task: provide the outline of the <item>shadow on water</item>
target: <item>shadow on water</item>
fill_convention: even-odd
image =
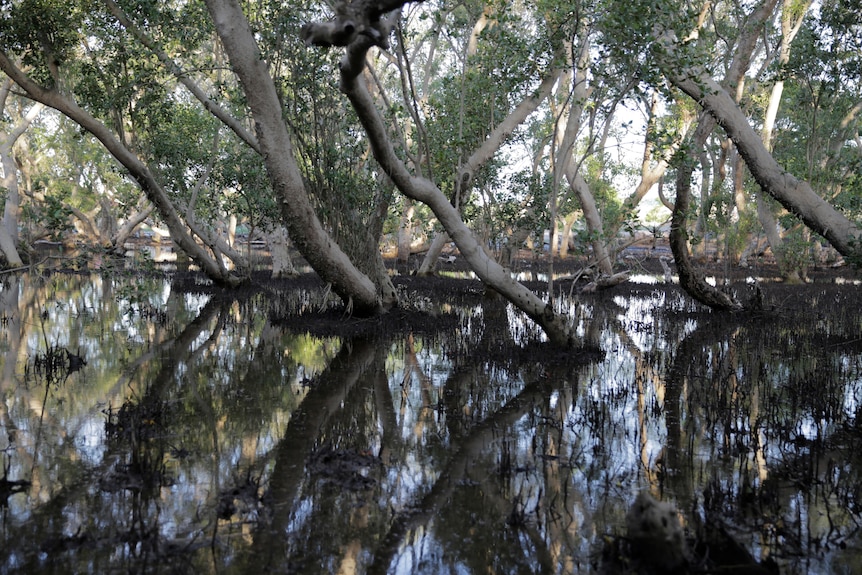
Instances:
[[[569,573],[634,572],[632,565],[609,556],[625,541],[625,516],[639,491],[675,504],[684,522],[692,572],[850,573],[862,569],[859,533],[862,423],[862,309],[852,286],[823,285],[801,296],[783,286],[768,287],[764,310],[738,317],[712,315],[694,306],[671,285],[632,285],[568,302],[578,334],[601,349],[556,354],[539,343],[540,335],[501,301],[485,298],[475,283],[451,280],[396,280],[407,305],[384,320],[348,320],[320,299],[324,289],[313,280],[271,283],[230,299],[192,278],[59,275],[6,277],[0,293],[0,458],[0,572],[271,573]]]

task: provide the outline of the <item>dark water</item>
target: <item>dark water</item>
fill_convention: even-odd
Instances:
[[[471,353],[493,336],[504,346],[530,339],[533,328],[502,307],[507,333],[489,334],[490,316],[502,308],[439,306],[415,297],[410,305],[456,317],[460,326],[446,333],[408,332],[321,338],[293,332],[288,321],[272,321],[274,310],[314,308],[319,294],[279,293],[232,301],[180,292],[164,279],[53,275],[4,278],[0,295],[0,459],[0,573],[271,573],[600,573],[603,548],[625,533],[625,515],[637,493],[645,489],[677,506],[690,534],[717,523],[756,561],[774,560],[783,573],[862,573],[862,499],[862,311],[842,300],[843,291],[826,286],[805,314],[766,313],[748,322],[697,313],[685,297],[657,286],[602,294],[570,305],[581,336],[602,348],[603,356],[538,361],[514,354]]]

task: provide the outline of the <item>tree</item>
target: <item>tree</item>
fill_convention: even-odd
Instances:
[[[14,119],[7,130],[0,129],[0,164],[3,170],[3,177],[0,183],[3,192],[4,206],[2,222],[0,226],[0,249],[9,267],[19,267],[23,265],[17,246],[19,238],[18,227],[19,223],[18,214],[20,203],[20,196],[18,182],[18,167],[12,148],[43,109],[40,103],[30,105],[29,108],[23,108],[23,102],[16,102],[22,107],[16,110],[11,97],[12,81],[7,78],[0,87],[0,116],[7,114]]]
[[[395,153],[383,120],[360,76],[364,68],[367,50],[388,38],[392,24],[380,20],[385,14],[400,7],[404,2],[361,2],[352,5],[349,15],[343,11],[335,21],[322,24],[313,24],[306,28],[304,34],[310,44],[346,46],[346,53],[341,63],[341,87],[350,100],[365,130],[377,161],[399,190],[407,196],[430,207],[480,279],[511,301],[544,329],[553,342],[564,346],[570,342],[570,335],[564,320],[532,292],[517,282],[483,250],[482,246],[462,220],[457,209],[436,185],[424,178],[412,176]],[[234,70],[239,77],[256,120],[258,136],[274,188],[292,199],[291,209],[284,208],[289,224],[302,228],[290,233],[298,241],[320,242],[323,238],[309,209],[302,208],[304,189],[281,116],[281,108],[265,62],[262,58],[240,7],[234,0],[207,0],[207,4]],[[319,271],[344,284],[362,283],[366,278],[358,272],[335,246],[320,245],[329,260],[327,267]],[[377,296],[371,281],[361,293],[354,286],[353,293],[367,298],[363,303]]]
[[[672,35],[666,34],[657,41],[654,52],[663,72],[671,83],[699,103],[715,120],[736,146],[752,175],[764,191],[776,199],[787,209],[798,217],[813,231],[823,236],[842,254],[851,258],[859,258],[859,240],[862,230],[815,192],[808,183],[792,175],[778,164],[731,95],[711,77],[699,63],[684,64],[689,57],[687,47]]]
[[[135,129],[134,118],[134,107],[128,122],[122,117],[126,109],[117,107],[105,90],[129,90],[133,86],[123,85],[110,86],[110,82],[123,81],[125,76],[107,77],[100,68],[86,61],[78,62],[73,59],[87,21],[95,29],[103,24],[96,15],[88,15],[82,6],[49,0],[25,0],[11,5],[4,15],[3,32],[0,37],[0,69],[33,99],[62,113],[93,135],[128,171],[154,206],[170,231],[173,241],[194,259],[212,279],[228,285],[237,285],[242,279],[226,268],[219,257],[213,236],[200,226],[192,230],[183,219],[161,180],[133,149],[134,132],[126,132],[130,128]],[[114,130],[83,107],[68,94],[73,83],[95,110],[113,118]],[[165,92],[144,90],[143,100]],[[10,52],[21,53],[21,59],[18,63],[10,56]],[[163,113],[170,110],[170,99],[161,101],[166,107]],[[112,60],[106,64],[116,64],[119,60]],[[32,69],[30,73],[24,72],[24,67]]]

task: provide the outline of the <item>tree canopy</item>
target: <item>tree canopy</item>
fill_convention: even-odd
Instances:
[[[231,286],[244,281],[252,264],[233,238],[237,223],[262,234],[285,228],[297,249],[354,313],[378,313],[398,304],[380,252],[394,232],[431,248],[422,270],[431,269],[446,238],[452,238],[479,277],[545,328],[552,340],[570,338],[567,322],[551,295],[540,297],[514,281],[508,269],[513,251],[547,237],[552,258],[574,248],[593,257],[599,286],[616,272],[616,254],[637,229],[660,228],[670,217],[677,180],[675,229],[686,232],[674,254],[679,263],[710,238],[721,255],[736,263],[762,251],[761,231],[788,274],[801,274],[829,243],[837,255],[858,264],[862,149],[859,132],[862,25],[852,0],[817,3],[769,0],[757,3],[617,0],[549,2],[540,0],[274,2],[75,0],[0,0],[0,69],[3,73],[0,126],[4,213],[0,247],[7,267],[20,266],[35,239],[76,237],[87,244],[121,252],[130,233],[142,222],[161,230],[214,281]]]

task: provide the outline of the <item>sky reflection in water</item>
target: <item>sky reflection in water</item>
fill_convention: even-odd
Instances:
[[[435,336],[391,332],[375,338],[315,337],[289,331],[271,321],[271,299],[259,296],[238,302],[176,292],[165,279],[56,276],[5,278],[1,292],[0,451],[5,471],[0,494],[0,572],[325,572],[432,573],[513,572],[584,573],[597,571],[605,537],[623,534],[625,512],[639,490],[647,488],[681,508],[688,525],[720,516],[758,560],[772,554],[786,573],[843,573],[862,567],[858,538],[860,470],[856,427],[862,383],[859,345],[821,345],[823,333],[839,340],[858,338],[859,310],[828,316],[837,306],[822,310],[820,322],[788,325],[779,320],[744,326],[697,313],[685,296],[648,285],[631,297],[600,294],[562,303],[577,324],[577,333],[604,350],[601,360],[543,362],[471,352],[522,344],[541,337],[517,312],[490,303],[456,311],[462,330]],[[45,368],[43,359],[67,351],[87,361],[78,371]],[[317,295],[276,293],[280,308],[310,306]],[[505,318],[509,333],[490,333],[490,317]]]

